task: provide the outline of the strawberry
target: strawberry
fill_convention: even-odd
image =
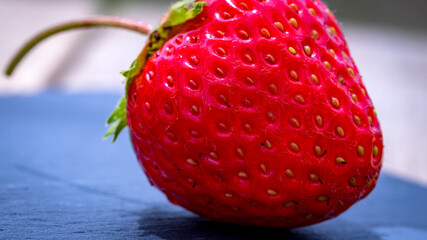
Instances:
[[[150,34],[150,39],[129,71],[122,73],[127,77],[126,94],[108,121],[112,125],[107,134],[116,137],[121,130],[128,125],[136,155],[150,182],[164,193],[171,202],[209,219],[237,224],[273,227],[300,227],[320,222],[337,216],[371,192],[376,184],[382,164],[383,145],[380,127],[375,111],[336,19],[328,8],[319,0],[211,0],[199,1],[185,0],[172,6],[157,29]]]

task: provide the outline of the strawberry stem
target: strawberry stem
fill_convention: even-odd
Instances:
[[[73,29],[93,27],[114,27],[119,28],[126,29],[144,34],[148,34],[152,30],[151,26],[145,23],[136,20],[113,17],[100,16],[91,18],[73,21],[64,23],[50,28],[40,33],[31,39],[20,49],[9,63],[5,73],[9,76],[11,75],[16,67],[25,55],[36,45],[40,42],[49,37],[55,34],[65,31]]]

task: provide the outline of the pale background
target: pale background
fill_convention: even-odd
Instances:
[[[370,95],[374,102],[382,125],[385,142],[385,158],[384,171],[427,186],[427,16],[427,1],[421,0],[325,0],[340,19],[353,56],[363,76]],[[121,30],[105,29],[87,31],[77,31],[62,34],[43,43],[23,61],[12,78],[6,79],[4,75],[0,75],[0,97],[34,94],[53,90],[71,93],[94,92],[112,92],[121,93],[123,89],[123,77],[118,73],[126,69],[139,52],[145,41],[145,36]],[[155,25],[159,17],[170,5],[171,1],[159,1],[71,0],[0,0],[0,68],[3,69],[15,50],[27,39],[38,31],[55,23],[87,16],[103,14],[135,18]]]

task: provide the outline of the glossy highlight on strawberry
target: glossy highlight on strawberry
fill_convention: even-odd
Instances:
[[[208,1],[203,11],[163,45],[146,63],[142,72],[133,79],[128,92],[127,117],[136,154],[150,182],[166,194],[170,201],[209,219],[234,223],[274,227],[297,227],[315,223],[337,216],[372,190],[377,181],[382,162],[382,135],[375,112],[337,21],[329,9],[320,0],[268,0],[264,1],[238,0],[222,1]]]

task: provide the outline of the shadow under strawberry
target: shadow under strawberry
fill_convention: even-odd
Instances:
[[[158,206],[153,208],[144,210],[139,212],[140,218],[138,222],[140,233],[139,237],[151,239],[206,239],[213,240],[236,239],[287,239],[291,240],[296,239],[301,240],[312,239],[316,240],[355,239],[364,239],[368,240],[375,239],[381,239],[379,236],[366,227],[340,220],[334,220],[313,226],[295,229],[276,229],[246,226],[241,226],[210,221],[199,217],[185,211],[168,210],[162,206]]]

